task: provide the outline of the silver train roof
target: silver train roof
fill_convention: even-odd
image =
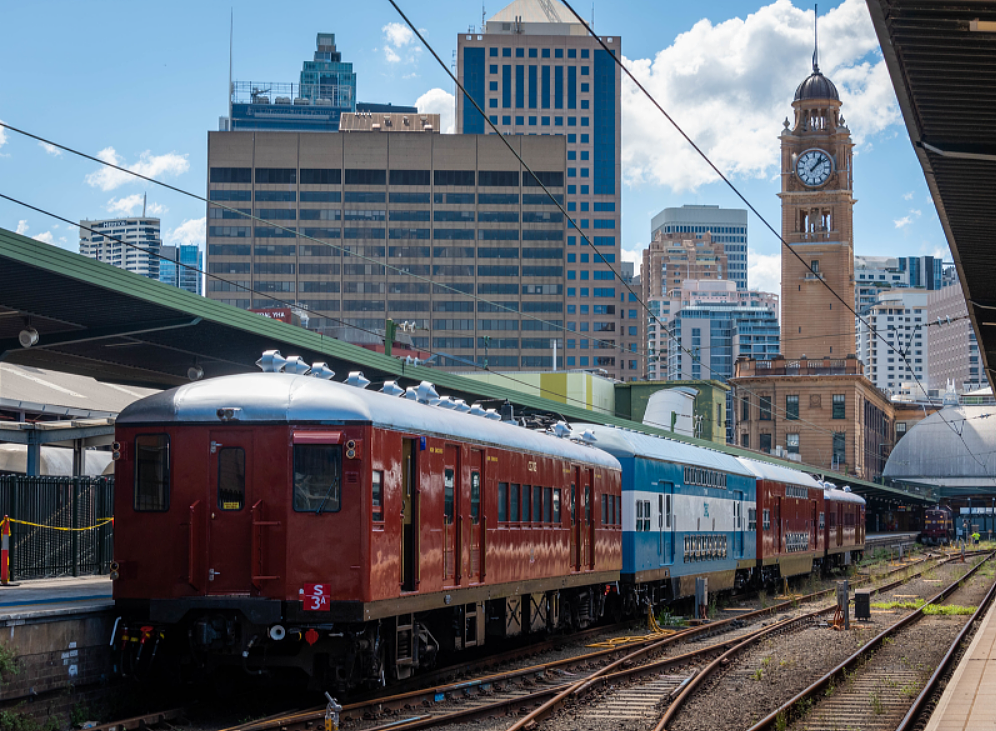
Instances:
[[[281,373],[252,373],[221,377],[194,382],[136,401],[121,412],[116,421],[118,425],[195,423],[234,425],[219,419],[218,409],[239,408],[238,423],[269,422],[296,424],[315,423],[328,424],[365,423],[415,434],[433,435],[477,442],[530,453],[544,454],[618,470],[621,466],[614,457],[600,450],[520,427],[322,379]]]
[[[864,505],[866,502],[864,498],[852,492],[841,489],[827,489],[825,492],[825,499],[830,501],[856,503],[859,504]]]
[[[796,485],[798,486],[816,489],[823,489],[822,485],[815,478],[803,472],[775,464],[741,457],[737,457],[738,461],[752,473],[757,478]]]
[[[753,476],[735,457],[718,451],[700,447],[676,440],[646,434],[616,427],[585,424],[573,424],[575,431],[591,430],[597,439],[595,446],[608,452],[618,458],[639,457],[722,471],[726,473],[747,476]]]

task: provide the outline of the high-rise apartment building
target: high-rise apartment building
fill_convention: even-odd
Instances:
[[[162,245],[160,234],[160,219],[156,218],[137,217],[105,220],[81,220],[80,225],[80,254],[134,273],[154,279],[159,279],[159,252]]]
[[[439,135],[419,117],[406,133],[400,118],[376,131],[336,134],[211,132],[208,140],[209,200],[256,215],[266,223],[253,223],[233,212],[208,204],[207,271],[227,281],[208,280],[208,296],[245,309],[275,306],[266,293],[310,311],[309,327],[342,336],[344,327],[365,331],[383,330],[386,317],[416,322],[415,347],[440,353],[437,363],[448,368],[472,368],[486,360],[490,368],[548,368],[551,364],[551,339],[560,339],[558,363],[567,368],[602,368],[612,373],[637,375],[636,356],[619,352],[620,330],[632,324],[636,341],[637,303],[622,302],[620,285],[585,265],[593,254],[577,245],[566,245],[567,225],[563,215],[496,135]],[[510,142],[556,196],[563,196],[568,179],[565,136],[515,136]],[[260,293],[250,296],[242,286]]]
[[[684,205],[680,207],[666,208],[653,217],[651,224],[651,239],[659,232],[666,234],[711,234],[712,241],[724,244],[727,262],[725,277],[735,282],[739,290],[746,290],[748,286],[747,270],[748,266],[748,220],[747,211],[743,209],[725,209],[715,205]]]
[[[342,62],[342,54],[336,48],[335,33],[318,33],[316,41],[316,50],[312,60],[303,62],[298,83],[284,82],[237,81],[231,84],[228,117],[221,117],[219,131],[255,131],[338,132],[341,115],[354,112],[389,113],[417,113],[416,108],[386,104],[356,102],[357,78],[351,62]]]
[[[803,355],[840,358],[855,352],[855,321],[850,309],[837,300],[835,293],[848,303],[854,300],[853,213],[853,142],[842,115],[839,94],[833,83],[820,72],[814,56],[813,72],[796,88],[793,104],[793,120],[786,119],[781,136],[781,174],[782,236],[794,253],[783,252],[781,257],[782,317],[782,336],[786,358],[795,359]]]
[[[568,212],[601,255],[618,270],[621,259],[621,120],[620,71],[613,59],[558,0],[516,0],[486,21],[483,33],[461,33],[457,39],[458,78],[500,133],[510,136],[555,136],[564,137],[566,178],[564,201]],[[612,308],[611,341],[629,354],[603,354],[598,357],[609,374],[625,379],[637,376],[639,328],[643,315],[636,300],[614,278],[612,272],[575,231],[569,230],[566,243],[568,327],[578,327],[578,337],[567,340],[565,355],[579,362],[591,356],[583,350],[581,329],[595,313],[606,320]],[[461,93],[457,95],[456,130],[463,134],[493,134],[489,123]],[[602,39],[615,56],[622,53],[620,37],[606,35]],[[595,291],[614,294],[611,307],[606,296],[596,297]]]
[[[961,286],[952,285],[927,293],[927,311],[925,329],[930,328],[930,346],[927,350],[930,388],[944,391],[949,381],[954,383],[956,389],[962,393],[984,388],[987,384],[987,379],[981,365],[979,349],[974,330],[968,317],[967,305]]]
[[[199,295],[203,294],[202,278],[203,264],[203,253],[197,245],[191,244],[182,244],[177,246],[165,245],[160,248],[160,257],[159,281]]]
[[[876,303],[869,308],[858,325],[858,356],[863,363],[865,376],[878,388],[886,393],[895,394],[906,384],[920,380],[925,388],[929,388],[928,357],[930,335],[927,325],[928,294],[926,290],[914,289],[901,289],[879,293]],[[906,360],[899,354],[906,353]]]

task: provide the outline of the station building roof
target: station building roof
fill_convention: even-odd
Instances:
[[[954,260],[990,383],[996,354],[996,254],[993,242],[993,212],[996,208],[996,93],[996,0],[953,0],[945,3],[926,0],[866,0],[912,144],[923,171]]]
[[[487,383],[430,367],[406,365],[404,361],[187,292],[0,228],[0,361],[91,376],[102,382],[147,388],[171,388],[189,383],[187,371],[192,365],[203,369],[205,378],[258,371],[255,363],[265,350],[278,349],[284,356],[298,355],[307,363],[326,362],[340,381],[352,370],[361,370],[370,381],[397,380],[402,387],[417,385],[424,380],[434,383],[440,394],[496,407],[506,399],[518,408],[559,415],[569,422],[589,422],[595,414],[574,404],[557,402],[495,383]],[[860,494],[867,491],[914,504],[934,503],[937,499],[929,487],[915,486],[906,489],[880,485],[829,472],[821,472],[825,479],[849,485]],[[623,427],[713,449],[715,443],[676,434],[609,414],[597,414],[597,419],[606,425]],[[728,445],[721,451],[803,470],[807,467]],[[38,343],[28,348],[21,347],[17,334],[28,325],[39,331]]]

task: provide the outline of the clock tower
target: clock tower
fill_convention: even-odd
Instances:
[[[821,73],[814,53],[813,73],[797,87],[793,103],[793,122],[786,118],[781,136],[781,171],[782,237],[802,260],[783,250],[781,260],[782,352],[790,361],[801,357],[842,359],[855,352],[855,317],[829,290],[835,291],[852,307],[854,300],[853,213],[852,140],[841,111],[841,102],[835,85]]]

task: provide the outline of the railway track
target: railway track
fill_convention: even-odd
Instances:
[[[834,731],[840,728],[860,728],[864,731],[905,731],[912,728],[958,648],[977,620],[981,618],[996,593],[996,584],[992,583],[992,574],[971,578],[994,560],[991,555],[967,574],[930,599],[922,606],[887,628],[831,671],[753,726],[749,731],[765,731],[773,727],[790,728],[794,731]],[[974,599],[979,602],[970,615],[944,614],[945,609],[961,607],[954,602]],[[977,598],[983,585],[985,589],[981,602]]]

